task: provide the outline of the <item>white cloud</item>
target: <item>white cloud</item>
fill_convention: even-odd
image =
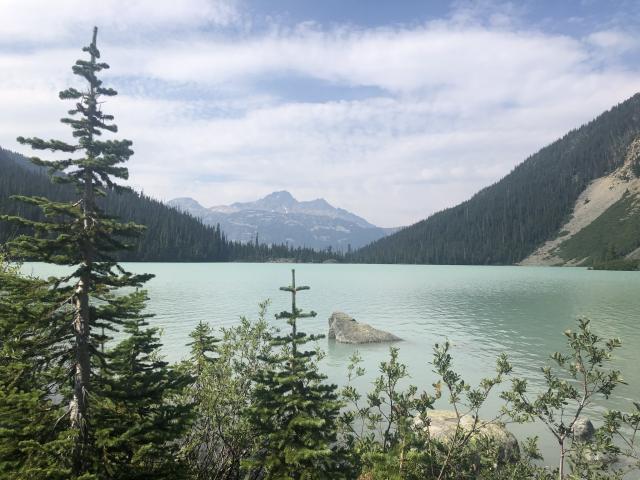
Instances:
[[[617,44],[599,32],[582,39],[527,30],[501,17],[482,25],[461,17],[411,27],[365,29],[343,26],[327,30],[308,24],[290,28],[275,25],[268,32],[237,34],[231,39],[216,30],[199,31],[199,26],[227,24],[242,16],[231,3],[191,0],[152,10],[145,1],[117,16],[118,7],[126,9],[125,3],[105,2],[99,15],[106,39],[101,45],[104,58],[113,68],[104,76],[120,82],[121,95],[104,107],[115,114],[123,136],[133,140],[136,154],[129,165],[133,184],[162,199],[190,195],[207,205],[254,199],[273,190],[286,188],[302,199],[322,197],[386,227],[407,224],[464,199],[501,176],[531,153],[638,90],[637,73],[612,62],[602,65],[599,49]],[[80,45],[58,40],[77,25],[79,13],[66,9],[52,16],[52,29],[40,35],[56,40],[56,46],[40,45],[27,50],[0,50],[0,146],[17,149],[14,136],[32,134],[46,137],[67,134],[57,120],[66,110],[56,93],[71,81],[70,66],[78,56]],[[285,91],[288,77],[307,78],[336,87],[335,97],[319,103],[290,99]],[[14,12],[3,4],[0,14],[10,15],[19,39],[28,38],[24,11]],[[379,93],[353,100],[339,91],[374,86]],[[263,87],[261,80],[277,77],[282,89],[277,94]],[[185,28],[181,34],[157,35],[164,26]],[[140,28],[141,38],[131,35]],[[35,24],[46,21],[36,15]]]
[[[4,19],[0,32],[0,42],[24,42],[29,44],[54,41],[60,42],[73,38],[83,38],[90,35],[90,29],[96,24],[111,32],[112,39],[123,34],[127,36],[136,33],[163,30],[171,31],[180,28],[189,28],[228,25],[238,21],[240,17],[234,0],[191,0],[169,1],[147,0],[102,0],[98,1],[76,0],[3,0],[0,4],[0,18]]]
[[[616,48],[614,49],[622,48],[627,49],[638,45],[637,39],[626,33],[614,30],[602,30],[590,34],[587,38],[589,42],[598,47],[605,48]]]
[[[163,55],[145,61],[144,52],[138,52],[140,73],[166,80],[221,84],[252,75],[287,72],[310,76],[328,81],[351,86],[377,86],[395,93],[404,93],[433,88],[468,86],[476,89],[480,82],[490,83],[500,95],[504,88],[518,89],[518,82],[545,80],[544,75],[555,75],[578,68],[587,58],[588,53],[572,38],[560,36],[546,36],[538,33],[491,30],[486,28],[446,26],[439,22],[414,29],[335,30],[327,32],[305,28],[290,32],[276,32],[242,42],[190,41],[172,42],[163,49]],[[491,101],[491,90],[479,97],[484,101]]]
[[[600,50],[601,55],[607,57],[620,55],[640,48],[640,42],[637,38],[626,32],[617,30],[602,30],[589,34],[587,37],[587,42],[594,46],[596,49]]]

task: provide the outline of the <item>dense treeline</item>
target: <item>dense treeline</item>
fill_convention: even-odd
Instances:
[[[539,151],[498,182],[480,191],[470,199],[457,206],[440,212],[391,236],[379,240],[355,252],[351,257],[353,261],[373,263],[470,264],[513,264],[526,257],[545,241],[555,236],[568,218],[579,195],[593,179],[606,175],[623,164],[627,148],[640,131],[640,93],[599,116],[594,120]]]
[[[108,214],[146,226],[146,231],[132,250],[118,253],[117,258],[122,261],[218,262],[235,261],[250,261],[261,262],[279,259],[286,259],[302,262],[322,261],[337,256],[328,252],[317,252],[308,248],[291,248],[285,245],[245,244],[229,241],[219,227],[206,226],[199,220],[187,214],[178,211],[148,196],[125,188],[122,192],[108,191],[105,198],[98,201]],[[9,198],[14,195],[42,196],[60,201],[67,201],[75,197],[74,188],[68,184],[52,183],[44,168],[33,165],[22,155],[0,148],[0,213],[41,220],[43,215],[36,207]],[[20,227],[0,221],[0,244],[25,232]]]

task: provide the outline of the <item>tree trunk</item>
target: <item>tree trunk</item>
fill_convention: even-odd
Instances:
[[[76,287],[75,302],[75,312],[73,325],[75,337],[75,355],[74,388],[71,409],[71,427],[77,430],[74,464],[74,468],[77,473],[83,472],[86,466],[85,455],[87,445],[89,440],[88,417],[87,413],[88,407],[88,397],[90,390],[90,358],[89,343],[90,339],[89,310],[89,287],[90,279],[89,274],[83,274]]]
[[[89,444],[89,418],[88,411],[91,376],[90,326],[90,302],[91,276],[93,261],[93,250],[89,236],[94,223],[94,201],[93,178],[91,170],[87,170],[84,179],[85,184],[82,197],[83,225],[85,236],[82,247],[83,271],[76,286],[74,302],[75,309],[73,326],[75,339],[75,355],[74,388],[71,409],[71,427],[77,430],[74,457],[74,469],[77,474],[83,473],[87,466],[87,448]]]

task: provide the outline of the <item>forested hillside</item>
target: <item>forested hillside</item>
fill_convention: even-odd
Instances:
[[[149,197],[130,190],[120,193],[110,192],[102,202],[106,212],[117,217],[145,225],[148,229],[133,250],[119,254],[119,261],[173,261],[177,262],[220,261],[265,261],[281,258],[287,258],[302,261],[322,261],[330,256],[326,253],[313,251],[309,249],[290,249],[285,246],[270,247],[229,241],[219,227],[205,226],[198,219],[169,207]],[[45,171],[33,165],[23,156],[0,148],[0,214],[17,215],[33,218],[41,218],[38,209],[11,199],[11,195],[27,195],[44,196],[57,200],[68,200],[74,197],[74,191],[69,185],[52,183]],[[22,232],[10,223],[0,221],[0,245]]]
[[[567,221],[580,194],[595,179],[610,173],[623,164],[628,147],[640,132],[640,93],[636,95],[583,126],[570,132],[560,139],[531,156],[500,181],[480,191],[469,200],[443,211],[359,250],[351,257],[354,261],[374,263],[478,264],[511,264],[519,262],[547,240],[557,235],[562,225]]]

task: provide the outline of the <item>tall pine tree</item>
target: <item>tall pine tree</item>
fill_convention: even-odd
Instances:
[[[83,89],[69,88],[59,93],[61,99],[74,101],[74,106],[61,121],[72,128],[73,142],[18,137],[19,141],[35,149],[59,152],[69,158],[46,162],[38,158],[32,159],[35,164],[48,167],[53,181],[73,184],[76,197],[68,202],[55,201],[42,197],[15,197],[42,210],[45,220],[37,221],[16,217],[4,217],[34,231],[35,235],[19,237],[10,244],[13,253],[20,257],[71,267],[69,274],[54,280],[53,288],[65,301],[67,318],[62,328],[53,332],[50,341],[66,348],[57,350],[59,364],[66,365],[66,374],[53,379],[56,396],[66,407],[65,415],[57,423],[67,425],[73,445],[71,449],[71,472],[76,476],[95,475],[99,478],[140,478],[139,458],[142,453],[162,454],[162,445],[174,442],[179,430],[177,412],[166,408],[172,393],[181,383],[157,356],[158,341],[155,330],[145,330],[144,291],[123,295],[118,289],[139,287],[153,276],[133,274],[124,270],[113,258],[114,254],[132,247],[128,240],[139,236],[144,227],[131,223],[123,223],[108,215],[99,207],[98,200],[110,191],[118,191],[117,179],[128,179],[128,170],[122,165],[133,154],[131,140],[102,139],[103,133],[112,134],[118,132],[112,116],[102,111],[103,99],[117,95],[116,91],[103,85],[98,75],[110,66],[101,61],[96,41],[98,28],[94,28],[91,44],[82,50],[88,54],[88,59],[77,60],[72,69],[86,83]],[[117,413],[109,418],[110,407],[129,423],[126,432],[113,432],[112,441],[104,436],[104,426],[98,422],[115,421]],[[112,353],[101,351],[110,334],[123,324],[128,337]],[[147,454],[142,463],[149,465]]]
[[[273,337],[272,344],[279,352],[264,359],[269,367],[258,372],[255,379],[254,404],[246,411],[259,436],[261,447],[248,464],[255,471],[261,471],[266,479],[337,479],[346,477],[337,444],[337,430],[336,421],[341,405],[337,397],[335,385],[323,383],[327,377],[318,371],[316,350],[307,351],[301,348],[304,344],[324,337],[298,332],[297,321],[301,319],[315,317],[316,312],[305,313],[297,307],[296,296],[298,292],[310,289],[306,286],[297,286],[295,280],[295,270],[292,270],[292,285],[280,289],[291,294],[292,302],[291,311],[284,311],[276,315],[276,319],[283,319],[291,326],[291,332],[285,335]]]

